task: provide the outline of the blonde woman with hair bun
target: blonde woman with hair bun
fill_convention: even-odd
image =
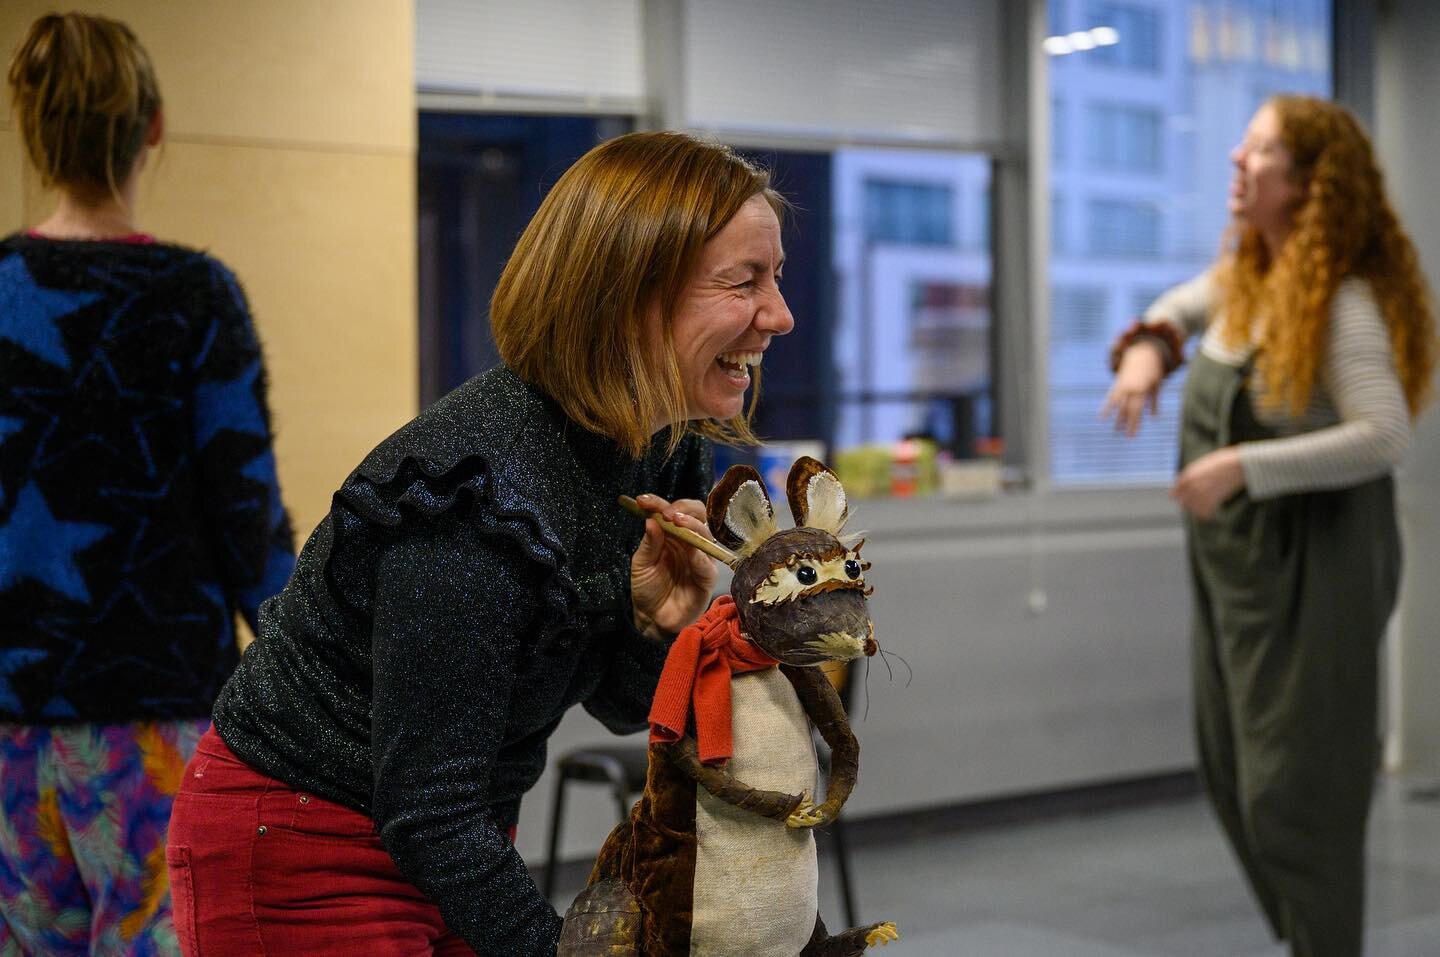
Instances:
[[[1182,340],[1200,336],[1184,390],[1180,472],[1171,495],[1185,512],[1194,601],[1194,699],[1202,777],[1217,815],[1272,930],[1297,955],[1359,956],[1363,941],[1365,829],[1378,756],[1378,646],[1395,603],[1401,567],[1392,475],[1411,442],[1412,421],[1427,403],[1436,360],[1434,308],[1415,251],[1387,197],[1368,136],[1344,107],[1309,96],[1277,96],[1261,105],[1231,156],[1234,172],[1228,206],[1235,222],[1220,260],[1205,274],[1163,294],[1112,348],[1113,386],[1106,403],[1119,428],[1134,435],[1164,376],[1183,362]]]
[[[235,614],[256,625],[259,604],[280,588],[294,564],[293,545],[276,483],[260,349],[239,284],[224,264],[203,253],[159,240],[137,229],[135,205],[139,176],[164,133],[162,101],[151,61],[131,30],[115,20],[75,13],[44,16],[31,25],[9,63],[7,78],[13,116],[30,162],[57,200],[53,213],[29,230],[0,239],[0,783],[0,954],[174,955],[180,952],[165,851],[167,825],[180,776],[208,722],[213,699],[237,663]]]

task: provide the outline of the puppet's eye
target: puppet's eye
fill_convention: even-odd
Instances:
[[[847,559],[844,566],[846,575],[852,580],[859,579],[862,572],[861,563],[856,559]]]
[[[807,586],[815,584],[818,578],[816,570],[812,567],[808,565],[801,565],[795,572],[796,578],[802,585]]]

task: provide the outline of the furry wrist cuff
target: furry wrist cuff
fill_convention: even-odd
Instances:
[[[1164,375],[1168,376],[1184,363],[1183,344],[1178,330],[1169,322],[1150,322],[1137,318],[1120,335],[1112,345],[1109,356],[1109,368],[1112,373],[1117,372],[1125,351],[1137,341],[1147,339],[1155,341],[1161,348]]]

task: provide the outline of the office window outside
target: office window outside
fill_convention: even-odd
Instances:
[[[866,179],[864,188],[866,237],[869,242],[891,242],[918,245],[945,246],[952,244],[953,226],[953,191],[950,185],[871,179]]]
[[[1089,104],[1086,111],[1086,160],[1093,170],[1152,174],[1160,172],[1162,165],[1162,118],[1158,109],[1102,102]]]
[[[984,155],[917,151],[842,149],[833,154],[832,266],[835,284],[834,327],[827,339],[814,345],[827,351],[834,374],[834,417],[826,439],[832,455],[859,454],[889,455],[898,441],[914,436],[931,439],[930,447],[943,456],[960,459],[977,455],[977,440],[994,435],[991,366],[990,158]],[[793,335],[772,344],[772,350],[802,347]]]
[[[756,431],[767,445],[759,451],[717,449],[717,465],[746,460],[782,485],[792,454],[823,454],[840,472],[852,496],[926,495],[937,491],[942,463],[974,458],[993,447],[982,440],[994,437],[993,405],[990,228],[991,158],[987,155],[937,151],[846,148],[829,152],[743,151],[771,171],[776,188],[795,204],[783,234],[787,260],[782,288],[797,323],[790,334],[773,339],[765,357]]]
[[[1107,320],[1109,289],[1103,286],[1057,286],[1052,287],[1052,314],[1059,319],[1053,325],[1056,333],[1064,344],[1092,348],[1104,342],[1108,327]]]
[[[1161,254],[1161,214],[1158,202],[1143,200],[1111,199],[1089,199],[1087,206],[1087,237],[1089,254],[1096,258],[1157,259]]]
[[[1131,291],[1130,312],[1136,316],[1141,316],[1159,296],[1166,291],[1166,287],[1158,286],[1142,286],[1137,287]]]
[[[1097,414],[1111,380],[1107,364],[1109,342],[1161,292],[1207,268],[1217,256],[1228,220],[1226,201],[1232,170],[1228,156],[1256,108],[1270,95],[1285,92],[1330,96],[1332,0],[1048,0],[1051,107],[1066,101],[1069,135],[1050,171],[1052,221],[1048,420],[1050,483],[1057,487],[1156,484],[1173,480],[1184,367],[1167,381],[1160,397],[1160,417],[1146,420],[1138,439],[1120,437]],[[1066,120],[1053,118],[1051,133]]]
[[[1152,4],[1106,2],[1087,4],[1086,13],[1091,26],[1109,26],[1119,33],[1125,42],[1097,47],[1094,51],[1094,63],[1098,66],[1150,73],[1161,72],[1163,61],[1162,19],[1166,11],[1158,8],[1179,4]]]
[[[1069,226],[1067,216],[1067,205],[1063,196],[1051,193],[1050,229],[1051,249],[1052,254],[1065,253],[1069,251]]]
[[[1068,137],[1066,105],[1064,99],[1058,96],[1051,99],[1051,159],[1052,165],[1059,166],[1066,161],[1068,150]]]

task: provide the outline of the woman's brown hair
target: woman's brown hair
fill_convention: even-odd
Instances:
[[[30,158],[46,187],[56,186],[71,192],[83,201],[94,202],[119,194],[120,184],[128,177],[143,145],[152,119],[161,105],[158,84],[148,55],[128,26],[112,19],[77,13],[45,15],[33,23],[10,63],[8,81],[19,128]]]
[[[554,398],[572,420],[615,441],[637,458],[649,446],[655,422],[671,423],[670,448],[678,444],[688,417],[684,386],[674,352],[670,320],[705,242],[715,236],[753,195],[764,195],[780,217],[786,204],[770,187],[768,175],[728,148],[675,132],[632,133],[603,143],[580,158],[555,184],[522,234],[498,282],[491,304],[491,326],[502,360],[523,379]],[[721,442],[754,444],[749,424],[759,392],[758,369],[747,412],[725,422],[706,420],[694,428]],[[651,317],[658,314],[660,343]]]
[[[1223,333],[1231,345],[1258,344],[1265,400],[1298,415],[1309,404],[1325,349],[1331,303],[1339,283],[1350,275],[1368,280],[1389,333],[1397,373],[1412,416],[1428,401],[1437,348],[1433,302],[1420,270],[1417,253],[1388,200],[1372,146],[1360,124],[1348,110],[1324,99],[1283,94],[1266,102],[1276,113],[1282,141],[1293,160],[1292,178],[1304,188],[1304,198],[1295,213],[1293,229],[1275,261],[1254,228],[1237,228],[1219,271],[1225,314]],[[1268,317],[1255,339],[1254,324],[1261,315]]]

